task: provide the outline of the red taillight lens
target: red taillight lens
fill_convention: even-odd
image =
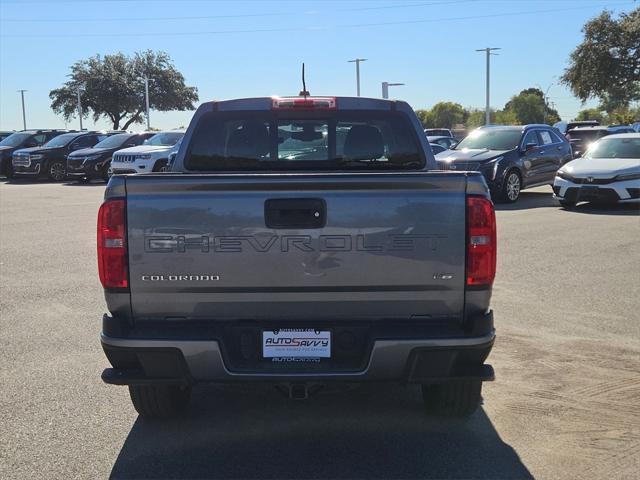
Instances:
[[[333,97],[316,97],[286,98],[274,97],[272,100],[272,109],[289,110],[307,110],[311,109],[316,110],[331,110],[336,109],[336,99]]]
[[[467,251],[466,284],[470,286],[480,286],[491,285],[494,281],[496,270],[496,255],[497,251],[495,214],[493,204],[490,199],[480,196],[468,196],[467,201]]]
[[[97,227],[97,243],[98,265],[100,280],[104,288],[128,288],[128,274],[126,232],[126,204],[124,199],[112,199],[103,203],[99,209]]]

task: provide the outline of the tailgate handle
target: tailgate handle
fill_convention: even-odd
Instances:
[[[326,203],[323,199],[305,198],[295,198],[287,199],[280,198],[276,199],[266,199],[264,211],[266,227],[276,229],[306,229],[323,228],[326,223]]]

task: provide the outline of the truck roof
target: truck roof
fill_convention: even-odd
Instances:
[[[288,101],[297,101],[302,102],[306,101],[309,106],[315,101],[325,101],[330,99],[334,101],[334,107],[323,109],[374,110],[391,110],[401,105],[409,105],[404,101],[362,97],[312,96],[305,97],[297,96],[274,96],[272,97],[259,97],[211,101],[203,103],[200,107],[226,111],[241,110],[270,110],[279,108],[275,105],[292,104]],[[294,110],[299,107],[285,107],[290,110]]]

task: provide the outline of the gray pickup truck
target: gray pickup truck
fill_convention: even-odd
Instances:
[[[170,172],[147,175],[115,175],[110,179],[98,217],[98,264],[109,313],[104,315],[101,343],[111,366],[101,374],[105,383],[128,386],[134,407],[145,417],[171,417],[186,409],[194,385],[220,382],[268,382],[284,387],[292,399],[301,399],[328,382],[393,381],[420,384],[428,411],[441,415],[468,416],[480,403],[482,382],[494,379],[493,367],[484,363],[494,343],[493,315],[489,307],[496,264],[495,213],[481,173],[439,171],[416,115],[406,102],[346,97],[282,97],[245,99],[204,103],[195,113]]]

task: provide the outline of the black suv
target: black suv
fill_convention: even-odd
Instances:
[[[47,177],[52,180],[57,181],[65,180],[66,174],[66,157],[73,151],[91,147],[108,137],[110,133],[93,131],[83,131],[59,135],[40,147],[20,149],[14,152],[12,162],[15,177],[26,176]]]
[[[93,179],[103,179],[108,182],[112,154],[116,151],[121,149],[140,145],[147,139],[155,135],[155,132],[147,132],[143,133],[123,133],[112,135],[98,143],[92,147],[74,151],[67,156],[67,175],[82,182],[87,182]]]
[[[466,138],[449,150],[436,155],[436,159],[440,167],[445,170],[482,171],[494,199],[514,203],[518,198],[522,189],[536,186],[553,184],[556,172],[562,165],[572,159],[571,144],[555,129],[543,123],[521,126],[485,126],[472,131]]]
[[[0,174],[4,175],[8,178],[13,177],[12,156],[15,150],[26,148],[40,146],[44,144],[53,138],[64,133],[72,132],[72,130],[40,129],[38,130],[23,130],[12,134],[0,142]]]
[[[608,126],[586,126],[573,128],[568,130],[566,135],[571,144],[573,152],[575,158],[582,156],[582,155],[590,144],[603,137],[611,134],[624,133],[635,133],[634,129],[630,126],[614,125]]]

